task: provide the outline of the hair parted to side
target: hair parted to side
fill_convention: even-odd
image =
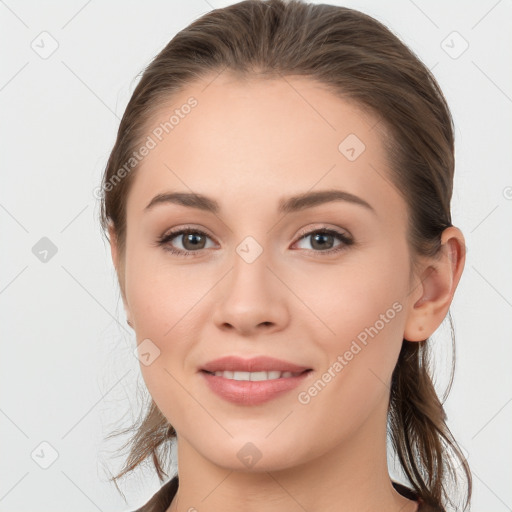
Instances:
[[[392,173],[391,179],[406,201],[409,218],[408,242],[413,259],[420,255],[437,256],[442,231],[451,225],[450,205],[454,168],[454,146],[453,123],[446,101],[434,77],[421,61],[385,26],[368,15],[352,9],[324,4],[312,5],[299,0],[246,0],[205,14],[177,34],[146,68],[126,108],[103,176],[100,220],[104,233],[113,226],[120,254],[118,274],[122,294],[124,280],[123,261],[126,231],[126,200],[137,166],[113,187],[106,186],[145,138],[150,116],[178,92],[199,79],[226,71],[243,79],[300,76],[316,80],[340,97],[352,101],[375,115],[384,129],[383,134]],[[454,505],[453,497],[458,477],[455,466],[460,465],[466,486],[464,509],[469,505],[471,497],[471,474],[466,460],[447,426],[443,406],[434,388],[430,372],[428,339],[420,342],[404,341],[392,378],[388,419],[388,432],[398,459],[412,486],[426,503],[442,511],[448,504]],[[130,447],[130,452],[122,471],[111,480],[116,481],[150,457],[161,481],[167,476],[162,466],[176,432],[151,399],[147,409],[134,426],[114,433],[107,437],[131,433],[135,435],[122,448]],[[453,323],[449,315],[453,348]],[[448,393],[453,378],[453,360]]]

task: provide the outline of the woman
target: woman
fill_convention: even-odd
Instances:
[[[178,475],[167,482],[139,511],[266,510],[419,512],[442,510],[454,502],[455,467],[460,465],[467,487],[465,505],[470,504],[471,480],[468,465],[451,434],[429,373],[428,340],[446,317],[465,263],[464,235],[451,222],[450,205],[454,167],[453,125],[448,106],[432,74],[399,39],[375,19],[349,8],[276,0],[250,0],[209,12],[176,35],[146,69],[127,107],[103,178],[102,225],[108,235],[128,322],[135,331],[142,374],[152,400],[131,441],[131,453],[118,479],[150,457],[162,482],[166,474],[162,466],[172,440],[177,439]],[[388,472],[387,433],[408,485],[393,482]]]

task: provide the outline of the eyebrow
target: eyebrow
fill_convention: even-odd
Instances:
[[[375,209],[367,202],[361,198],[355,195],[345,191],[334,189],[320,191],[308,192],[287,198],[283,198],[279,201],[278,212],[284,214],[291,213],[318,206],[329,202],[342,201],[362,206],[375,214]],[[145,208],[145,212],[160,204],[176,204],[187,207],[198,209],[216,214],[220,211],[219,203],[215,200],[207,196],[195,193],[175,192],[169,192],[156,195]]]

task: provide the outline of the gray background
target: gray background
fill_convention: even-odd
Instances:
[[[122,483],[126,503],[106,478],[121,465],[112,453],[121,441],[108,442],[103,439],[113,428],[128,424],[136,415],[145,389],[134,353],[135,341],[127,327],[108,247],[100,235],[97,202],[94,194],[115,138],[118,123],[137,80],[137,75],[175,34],[206,11],[233,3],[218,1],[120,1],[18,2],[0,1],[2,64],[0,71],[1,138],[0,167],[1,171],[0,210],[2,257],[0,283],[1,338],[0,395],[0,511],[127,511],[143,504],[161,484],[149,470],[137,471]],[[474,475],[474,511],[512,511],[512,378],[511,365],[512,271],[512,180],[510,150],[512,139],[511,0],[457,1],[398,0],[391,2],[353,0],[335,3],[359,9],[386,23],[432,69],[448,99],[456,126],[456,174],[452,221],[465,233],[468,249],[466,267],[452,306],[457,340],[457,368],[453,389],[446,403],[450,428],[465,450]],[[435,336],[439,370],[438,388],[442,390],[448,332],[446,321]]]

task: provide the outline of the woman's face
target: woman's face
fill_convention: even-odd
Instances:
[[[178,439],[199,457],[223,468],[266,470],[296,466],[341,446],[376,445],[385,433],[390,378],[400,350],[408,315],[421,294],[421,287],[412,288],[409,278],[409,252],[406,239],[407,205],[390,182],[390,173],[376,119],[327,91],[319,84],[303,78],[242,82],[223,74],[185,89],[148,124],[148,153],[141,161],[127,200],[127,228],[124,267],[125,306],[140,345],[142,375],[155,403],[178,433]],[[233,382],[229,374],[207,377],[202,369],[208,362],[230,355],[246,359],[262,356],[279,359],[310,370],[298,378],[282,377],[272,383]],[[152,201],[161,194],[199,194],[209,199],[200,201]],[[169,236],[162,245],[157,242],[171,232],[183,229],[191,233]],[[323,191],[338,191],[338,199],[322,197]],[[311,199],[290,201],[291,197],[311,195]],[[164,124],[177,108],[171,125]],[[205,203],[216,210],[192,206]],[[188,255],[171,253],[188,250]]]

